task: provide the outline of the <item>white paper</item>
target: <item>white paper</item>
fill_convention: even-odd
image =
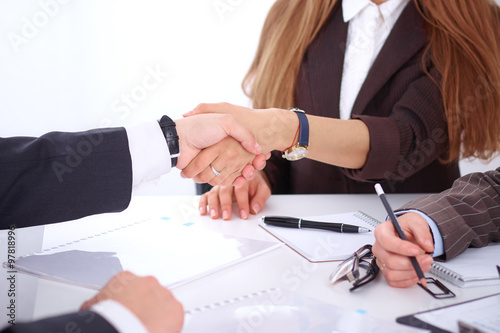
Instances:
[[[124,227],[72,242],[28,256],[16,259],[16,269],[47,278],[92,288],[99,289],[114,275],[119,271],[128,270],[138,275],[154,275],[162,285],[172,288],[241,261],[271,250],[279,246],[278,242],[270,242],[230,236],[200,229],[194,225],[188,226],[159,219],[152,219],[133,223]]]

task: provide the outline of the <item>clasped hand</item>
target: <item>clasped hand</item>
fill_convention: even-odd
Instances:
[[[196,182],[214,185],[241,185],[247,180],[253,179],[255,175],[255,170],[261,170],[265,167],[266,156],[261,153],[262,149],[252,133],[237,121],[233,116],[226,114],[207,114],[183,118],[175,121],[178,134],[181,154],[178,161],[177,167],[182,170],[181,175],[186,178],[193,178]]]

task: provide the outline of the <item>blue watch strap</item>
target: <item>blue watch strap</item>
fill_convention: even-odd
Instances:
[[[309,126],[307,117],[305,113],[301,111],[294,110],[296,113],[299,119],[300,125],[300,129],[298,143],[301,146],[309,146]]]

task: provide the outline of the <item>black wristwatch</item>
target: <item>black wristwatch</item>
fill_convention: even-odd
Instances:
[[[171,157],[171,167],[175,167],[177,163],[177,160],[180,154],[179,142],[179,138],[177,134],[175,122],[170,118],[165,115],[159,120],[159,124],[165,138]]]

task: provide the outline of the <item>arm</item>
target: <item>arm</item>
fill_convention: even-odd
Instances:
[[[114,128],[75,133],[63,133],[57,132],[49,133],[38,138],[25,137],[1,138],[0,143],[0,219],[0,228],[7,228],[11,226],[22,227],[70,220],[93,214],[121,211],[127,207],[130,201],[132,184],[132,171],[126,131],[122,128]]]
[[[444,259],[451,259],[464,251],[470,246],[478,247],[485,246],[491,241],[500,241],[500,169],[483,173],[475,173],[466,175],[456,180],[451,188],[439,194],[428,195],[406,204],[402,209],[415,209],[426,214],[435,221],[443,237],[445,254]]]
[[[113,277],[94,297],[83,304],[79,312],[45,319],[31,323],[19,324],[9,326],[1,333],[62,332],[71,331],[84,333],[125,331],[159,333],[173,333],[180,332],[183,324],[184,314],[182,305],[175,299],[170,291],[159,284],[154,277],[139,277],[127,271],[122,271]],[[108,302],[112,301],[121,304],[126,312],[121,312],[117,322],[105,320],[108,315],[104,311],[101,315],[90,310],[104,301]],[[124,328],[123,324],[127,319],[132,320],[132,324]],[[134,326],[137,319],[141,322]]]
[[[432,258],[424,252],[432,252],[434,248],[435,237],[441,237],[445,252],[444,259],[451,259],[464,251],[470,246],[480,247],[485,246],[491,241],[500,241],[500,172],[500,168],[494,171],[470,174],[459,178],[450,189],[439,194],[428,195],[413,201],[404,206],[402,210],[415,209],[428,215],[438,226],[440,235],[432,233],[428,223],[422,215],[417,213],[406,213],[398,219],[409,241],[401,241],[389,221],[383,223],[375,229],[375,242],[372,249],[377,259],[377,265],[381,268],[386,279],[391,286],[404,287],[410,286],[416,283],[418,279],[410,264],[408,256],[416,256],[424,272],[431,268]]]

